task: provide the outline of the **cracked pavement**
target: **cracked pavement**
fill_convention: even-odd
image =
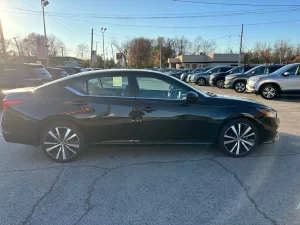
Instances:
[[[298,173],[300,168],[300,98],[286,98],[273,101],[266,101],[259,97],[246,94],[238,95],[233,91],[206,87],[200,89],[221,93],[253,98],[266,103],[276,109],[281,120],[279,143],[261,146],[246,158],[230,158],[219,152],[215,147],[203,146],[106,146],[99,148],[88,149],[77,161],[65,164],[54,163],[44,156],[40,149],[29,146],[7,143],[0,137],[0,213],[1,224],[22,224],[27,225],[60,224],[65,225],[72,224],[103,224],[107,225],[118,224],[164,224],[180,225],[187,224],[274,224],[299,224],[300,218],[300,181]]]

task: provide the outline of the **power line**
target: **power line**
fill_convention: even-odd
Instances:
[[[232,3],[214,2],[201,1],[189,0],[172,0],[178,2],[194,3],[201,4],[218,5],[238,6],[248,6],[265,7],[284,7],[297,6],[299,7],[300,5],[283,5],[265,4],[259,4],[241,3]]]
[[[247,49],[251,51],[252,51],[252,49],[249,44],[245,38],[246,37],[243,37],[244,43]]]

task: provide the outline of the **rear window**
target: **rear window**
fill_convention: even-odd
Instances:
[[[28,70],[30,74],[32,74],[34,77],[46,79],[51,79],[52,77],[51,75],[45,68],[41,67],[30,67]]]

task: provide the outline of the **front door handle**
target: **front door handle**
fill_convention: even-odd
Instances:
[[[151,107],[144,107],[146,108],[142,108],[141,111],[143,111],[149,113],[157,110]]]

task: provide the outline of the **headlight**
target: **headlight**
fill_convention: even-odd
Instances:
[[[277,116],[277,112],[275,110],[271,109],[258,109],[259,111],[263,113],[266,117],[271,118],[276,118]]]
[[[261,77],[252,77],[254,78],[251,78],[248,80],[254,83],[262,79]]]

